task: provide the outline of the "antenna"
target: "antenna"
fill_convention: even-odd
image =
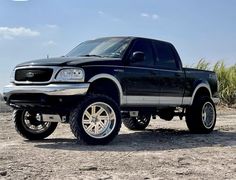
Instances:
[[[49,58],[49,54],[48,53],[46,57],[47,57],[48,60]]]

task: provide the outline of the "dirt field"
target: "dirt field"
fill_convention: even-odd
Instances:
[[[132,179],[136,180],[141,179],[222,179],[235,179],[236,175],[236,112],[232,113],[220,113],[214,133],[206,135],[197,135],[189,134],[184,121],[175,120],[171,122],[162,121],[161,119],[153,120],[146,131],[140,132],[130,131],[123,127],[118,137],[110,144],[106,146],[88,146],[77,144],[67,124],[60,125],[54,134],[44,141],[30,142],[21,138],[14,130],[13,122],[9,121],[11,117],[9,113],[0,113],[0,179]]]

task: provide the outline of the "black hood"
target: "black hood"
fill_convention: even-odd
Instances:
[[[113,64],[119,64],[121,63],[121,59],[119,58],[108,58],[90,57],[59,57],[57,58],[40,59],[38,60],[30,61],[17,65],[17,67],[28,66],[75,66],[94,65],[99,65],[104,64],[108,65]]]

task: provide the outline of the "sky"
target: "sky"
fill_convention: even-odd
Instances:
[[[2,90],[3,86],[8,84],[11,72],[16,65],[22,62],[42,58],[60,56],[64,55],[77,45],[86,40],[107,36],[138,36],[168,41],[174,44],[179,53],[184,65],[191,65],[196,64],[199,59],[203,58],[212,63],[220,60],[224,60],[228,66],[236,63],[236,0],[131,0],[120,0],[116,1],[108,0],[7,0],[0,0],[0,93]]]

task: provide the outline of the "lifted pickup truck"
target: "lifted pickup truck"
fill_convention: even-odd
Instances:
[[[4,98],[8,105],[14,107],[13,118],[16,129],[22,137],[32,140],[36,140],[45,138],[51,134],[56,128],[58,122],[62,122],[69,123],[73,134],[81,141],[88,144],[107,144],[117,135],[120,129],[122,121],[125,126],[132,130],[143,130],[148,126],[150,119],[158,115],[161,118],[170,121],[174,116],[185,117],[187,125],[190,131],[194,133],[208,133],[212,131],[216,122],[216,112],[215,105],[218,101],[218,87],[216,73],[209,71],[205,71],[187,68],[183,68],[179,55],[173,45],[167,42],[150,39],[135,37],[107,37],[83,42],[66,55],[62,57],[45,59],[27,62],[17,65],[12,74],[11,79],[11,84],[4,88]]]

